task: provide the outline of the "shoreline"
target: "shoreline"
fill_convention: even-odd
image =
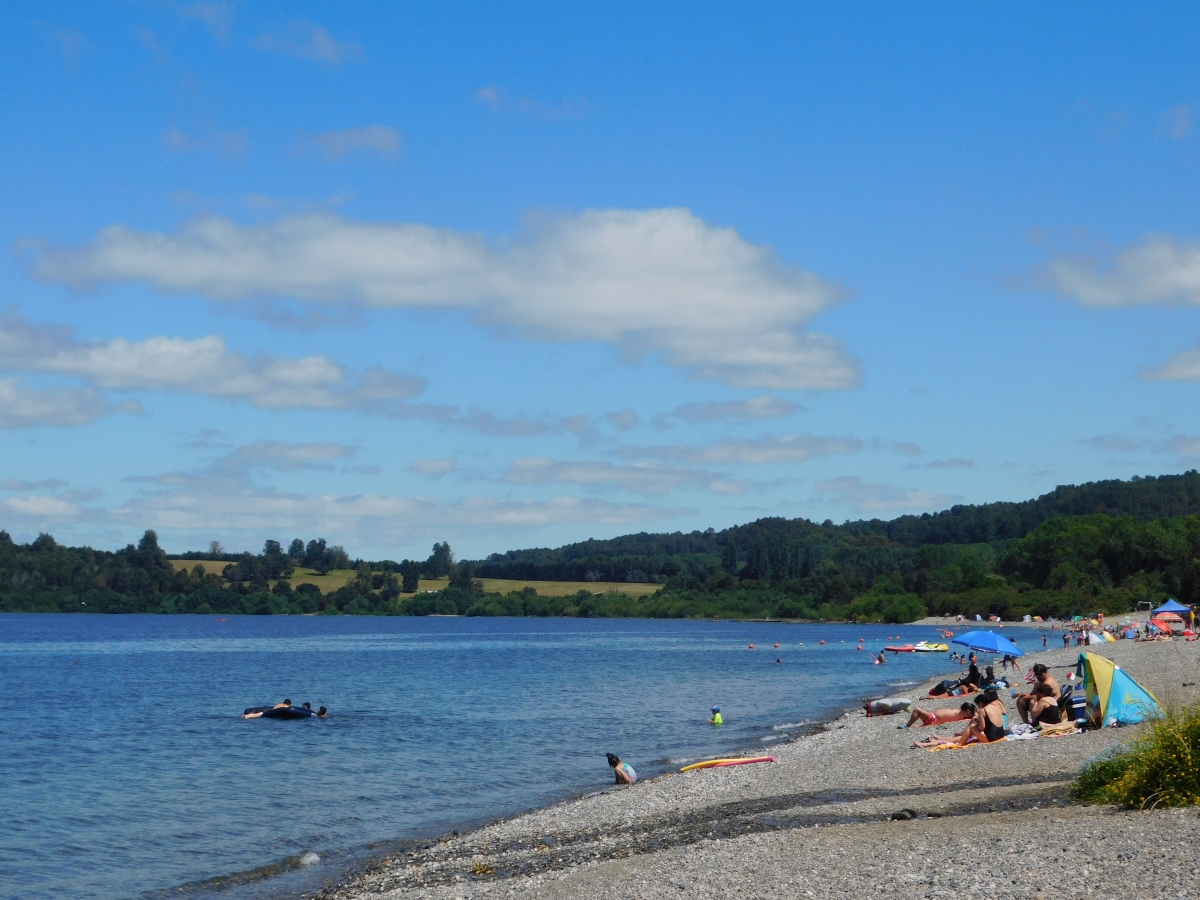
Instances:
[[[600,896],[726,896],[734,892],[731,871],[745,896],[776,896],[785,883],[814,896],[841,896],[891,886],[904,890],[924,884],[928,896],[940,896],[939,873],[961,864],[963,879],[978,879],[978,866],[969,861],[979,840],[1026,845],[1028,829],[1104,829],[1146,852],[1153,867],[1161,846],[1200,838],[1200,818],[1194,810],[1127,813],[1075,804],[1067,798],[1068,787],[1085,759],[1138,735],[1140,726],[934,753],[910,748],[913,737],[950,729],[898,729],[902,716],[866,718],[856,709],[770,748],[778,763],[658,776],[628,788],[611,787],[425,843],[409,852],[379,856],[342,874],[341,881],[311,895],[324,900],[362,900],[367,897]],[[1179,641],[1155,643],[1124,641],[1098,648],[1169,704],[1198,699],[1196,689],[1182,683],[1200,681],[1200,646]],[[1006,888],[1027,899],[1042,879],[1048,896],[1071,896],[1078,879],[1059,880],[1061,866],[1045,866],[1043,856],[1029,878]],[[1111,881],[1087,884],[1092,896],[1128,896],[1130,857],[1086,861],[1094,873],[1111,866]],[[1074,664],[1081,647],[1027,653],[1055,668]],[[1146,876],[1174,897],[1183,885],[1149,867]],[[949,863],[940,848],[971,835],[961,860]],[[917,865],[906,846],[935,838]],[[901,810],[916,813],[912,820],[892,821]],[[913,687],[923,693],[939,677]],[[946,897],[959,892],[947,880]],[[1014,717],[1013,701],[1005,696],[1007,710]]]

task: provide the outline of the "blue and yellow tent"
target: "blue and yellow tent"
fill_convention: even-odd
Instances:
[[[1137,724],[1164,713],[1153,694],[1139,684],[1111,660],[1093,653],[1084,652],[1079,655],[1076,671],[1078,677],[1083,678],[1089,713],[1100,712],[1100,722],[1105,726]]]

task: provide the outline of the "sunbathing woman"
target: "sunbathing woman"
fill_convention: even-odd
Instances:
[[[980,743],[991,743],[1005,738],[1004,721],[1004,706],[995,690],[991,689],[983,692],[979,700],[976,714],[963,731],[950,738],[934,736],[926,740],[913,742],[915,747],[927,748],[943,744],[963,746],[973,741]]]
[[[926,710],[918,707],[914,707],[910,718],[905,727],[909,727],[918,723],[922,726],[939,725],[954,721],[969,720],[975,715],[977,708],[973,703],[965,702],[958,708],[944,708],[933,710]]]

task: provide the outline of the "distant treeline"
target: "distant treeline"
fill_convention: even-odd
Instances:
[[[425,561],[351,561],[343,548],[319,540],[266,543],[261,554],[229,554],[214,543],[207,553],[188,554],[198,565],[176,573],[150,530],[137,545],[113,552],[59,546],[49,534],[21,546],[0,531],[0,610],[241,613],[411,614],[780,618],[904,622],[929,614],[1067,615],[1098,611],[1117,613],[1173,595],[1188,603],[1200,602],[1200,473],[1065,486],[1032,501],[955,507],[937,514],[835,524],[770,518],[720,531],[632,535],[550,549],[514,551],[478,561],[456,562],[448,543],[438,543]],[[663,588],[650,596],[582,592],[568,597],[543,597],[530,589],[501,596],[483,592],[482,577],[525,580],[659,583]],[[323,572],[353,567],[356,575],[343,587],[323,595],[314,585],[291,586],[291,575],[301,565]],[[419,579],[450,576],[450,586],[439,592],[415,593]],[[201,560],[223,561],[222,575],[206,572]]]

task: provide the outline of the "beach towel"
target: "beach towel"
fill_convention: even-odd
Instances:
[[[942,744],[930,747],[922,748],[931,752],[935,752],[945,750],[957,750],[977,746],[982,746],[986,745],[977,741],[972,741],[964,745],[954,744]],[[1005,741],[1007,738],[1001,738],[996,741],[990,741],[987,745]]]
[[[1079,733],[1079,729],[1074,722],[1064,722],[1059,724],[1042,726],[1040,733],[1042,737],[1056,737],[1071,734]]]

